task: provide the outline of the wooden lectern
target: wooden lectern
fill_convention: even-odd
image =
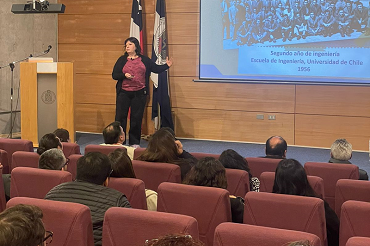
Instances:
[[[29,140],[34,143],[34,147],[38,147],[38,141],[44,134],[52,132],[58,128],[63,128],[69,130],[71,142],[75,142],[74,107],[74,78],[73,63],[65,62],[24,62],[20,64],[20,87],[21,109],[21,138]]]

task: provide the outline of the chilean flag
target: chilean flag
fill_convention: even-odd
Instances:
[[[143,55],[144,51],[143,32],[142,11],[141,0],[133,0],[132,7],[131,19],[130,30],[130,37],[134,37],[137,38],[140,44],[142,53]]]
[[[151,78],[154,84],[153,89],[152,117],[155,121],[155,128],[158,129],[161,127],[169,127],[174,129],[174,126],[172,118],[170,100],[169,96],[168,75],[168,71],[161,72],[163,73],[157,74],[151,73]],[[151,58],[156,64],[161,65],[166,64],[166,59],[168,55],[167,48],[166,22],[165,15],[165,0],[157,0],[156,7],[153,41],[152,50],[152,56]],[[158,116],[160,118],[158,121]]]

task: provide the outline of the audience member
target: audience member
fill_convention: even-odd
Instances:
[[[182,235],[178,234],[180,235],[169,235],[162,237],[158,239],[146,240],[145,245],[148,246],[201,246],[205,245],[201,242],[192,238],[191,235]]]
[[[345,139],[339,139],[335,140],[331,147],[331,159],[330,157],[329,163],[348,164],[353,164],[349,161],[352,157],[352,145]],[[359,169],[359,179],[362,180],[368,180],[368,175],[366,171],[365,170]]]
[[[118,121],[116,121],[109,124],[109,125],[104,128],[103,133],[104,140],[104,144],[100,144],[102,145],[109,146],[116,146],[118,145],[123,147],[126,148],[128,156],[129,156],[131,160],[133,160],[135,148],[128,146],[121,145],[125,142],[126,137],[123,129]]]
[[[297,160],[291,159],[285,159],[280,161],[276,169],[273,189],[273,193],[283,194],[304,196],[311,197],[318,197],[308,182],[307,175],[303,167]],[[331,209],[326,201],[324,201],[327,234],[328,246],[339,246],[339,220],[335,212]]]
[[[221,162],[212,157],[206,157],[199,160],[198,162],[190,171],[183,182],[184,184],[200,186],[216,187],[217,188],[227,189],[227,183],[226,172],[224,167]],[[238,223],[243,223],[244,202],[243,198],[230,195],[231,210],[232,216],[232,221]]]
[[[286,246],[311,246],[311,245],[310,241],[306,240],[304,241],[297,241],[288,243]]]
[[[187,152],[183,150],[183,147],[180,141],[175,139],[175,137],[166,128],[162,128],[155,132],[152,136],[149,141],[148,146],[144,152],[140,155],[138,159],[143,161],[168,163],[175,164],[179,166],[181,170],[181,176],[183,180],[184,176],[188,173],[195,162],[193,156]]]
[[[123,149],[116,149],[116,150],[109,154],[108,157],[110,159],[112,166],[112,172],[111,177],[120,178],[136,178],[136,177],[132,164],[131,160]],[[157,192],[154,191],[149,189],[145,189],[147,205],[148,210],[155,211],[157,210],[157,196],[158,198]]]
[[[109,181],[108,180],[112,170],[110,161],[106,155],[96,152],[90,152],[78,160],[77,165],[77,170],[76,181],[64,183],[57,186],[50,190],[44,199],[59,201],[80,203],[89,207],[91,211],[95,246],[102,246],[102,230],[104,215],[107,210],[111,207],[131,207],[125,195],[113,189],[107,187]]]
[[[278,136],[271,136],[266,142],[265,150],[266,156],[264,157],[269,158],[280,159],[284,159],[286,158],[287,148],[287,144],[285,140],[282,137]]]
[[[39,146],[37,150],[37,153],[40,155],[46,151],[53,148],[63,149],[60,139],[53,133],[49,133],[47,134],[46,134],[41,138],[39,142]]]
[[[246,159],[240,155],[235,151],[231,149],[230,149],[223,151],[219,158],[219,160],[224,167],[227,168],[234,169],[238,169],[247,171],[249,175],[250,185],[250,190],[253,191],[259,191],[260,183],[259,179],[255,177],[253,177],[249,167]]]
[[[68,162],[64,155],[62,150],[54,148],[46,151],[40,156],[39,161],[39,167],[40,169],[57,170],[61,170],[66,171]]]
[[[70,139],[68,130],[61,128],[57,128],[59,129],[56,129],[53,133],[59,138],[61,142],[70,142]]]
[[[43,214],[41,209],[35,206],[20,204],[13,207],[7,209],[0,213],[0,246],[43,246],[45,241],[53,237],[51,231],[48,235],[48,238],[45,237],[45,230],[44,225],[42,220]]]

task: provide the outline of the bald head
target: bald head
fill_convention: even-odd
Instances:
[[[285,158],[286,157],[287,145],[286,141],[281,137],[279,136],[271,136],[266,142],[266,146],[265,150],[266,152],[266,156],[272,156],[276,157]]]

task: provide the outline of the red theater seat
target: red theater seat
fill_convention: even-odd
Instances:
[[[91,152],[99,152],[104,154],[107,155],[114,151],[115,149],[122,148],[127,154],[127,149],[122,146],[118,145],[111,146],[97,145],[87,145],[85,148],[85,154]]]
[[[227,190],[218,188],[169,183],[162,183],[158,189],[158,211],[187,215],[193,217],[198,221],[199,227],[199,234],[200,240],[204,242],[208,246],[213,246],[213,241],[215,228],[221,223],[231,221],[231,211],[229,193]]]
[[[144,246],[146,240],[155,239],[170,234],[178,234],[178,233],[191,235],[193,238],[198,239],[199,235],[197,221],[193,218],[189,216],[174,214],[125,208],[120,208],[114,207],[107,210],[105,214],[103,229],[103,246],[119,246],[123,245],[136,246]]]
[[[156,191],[158,190],[158,186],[163,182],[181,183],[181,171],[179,166],[174,164],[154,162],[150,162],[134,160],[132,162],[136,177],[144,182],[146,188]]]
[[[0,213],[5,209],[6,205],[6,201],[4,188],[3,183],[2,173],[2,169],[0,169]]]
[[[18,151],[13,153],[12,157],[11,172],[14,168],[19,167],[27,167],[38,168],[38,164],[40,155],[34,152],[33,152]]]
[[[46,230],[53,232],[53,240],[51,245],[56,246],[94,246],[92,224],[90,210],[87,206],[80,204],[39,199],[20,197],[13,198],[7,203],[7,207],[12,207],[18,204],[23,204],[34,205],[42,209],[43,213],[43,221]]]
[[[358,201],[347,201],[342,204],[340,223],[340,231],[339,246],[345,246],[349,238],[354,237],[370,237],[369,223],[370,219],[370,203]]]
[[[345,246],[369,246],[370,244],[370,238],[368,237],[351,237],[347,242]]]
[[[336,184],[339,179],[352,179],[359,180],[359,169],[356,165],[346,164],[323,163],[317,162],[308,162],[303,166],[306,171],[307,175],[316,176],[320,177],[324,180],[325,199],[333,210],[335,210],[335,194]]]
[[[281,159],[263,158],[261,158],[250,157],[246,158],[247,161],[251,171],[250,171],[253,176],[254,177],[258,177],[256,178],[260,179],[260,175],[264,172],[275,172],[277,166]]]
[[[9,169],[8,160],[8,155],[6,151],[1,149],[0,150],[0,162],[3,166],[3,168],[6,167]]]
[[[368,202],[370,202],[370,182],[368,181],[360,180],[356,180],[342,179],[337,182],[336,186],[335,201],[335,210],[338,216],[340,216],[341,209],[342,205],[345,201],[352,200]]]
[[[80,146],[78,144],[74,143],[62,142],[63,150],[63,152],[66,158],[67,158],[71,155],[76,154],[80,155],[81,154],[80,151]]]
[[[147,209],[146,197],[145,192],[145,185],[143,181],[139,179],[127,178],[110,178],[109,180],[108,187],[112,188],[119,191],[124,194],[125,194],[132,208],[141,209]]]
[[[202,153],[194,152],[189,154],[193,155],[196,159],[200,160],[199,159],[206,157],[212,157],[218,160],[220,156],[220,154],[203,153]]]
[[[134,160],[137,160],[140,155],[147,149],[145,148],[136,148],[134,151]]]
[[[299,231],[311,233],[319,237],[323,245],[327,245],[326,224],[325,218],[324,201],[318,198],[268,193],[262,192],[250,192],[245,195],[244,223],[247,224]]]
[[[33,144],[31,141],[18,139],[14,139],[0,138],[0,149],[5,150],[7,153],[8,160],[7,164],[9,165],[5,166],[6,163],[3,164],[3,173],[6,174],[10,173],[10,168],[12,164],[12,154],[17,151],[22,151],[33,152]]]
[[[72,180],[74,180],[76,179],[77,171],[77,163],[78,159],[82,157],[82,155],[79,155],[76,154],[72,155],[68,157],[69,161],[68,165],[67,166],[67,171],[71,173],[72,175]]]
[[[260,185],[260,191],[263,192],[272,192],[275,178],[275,172],[265,172],[261,174],[260,179],[261,184]],[[308,181],[310,185],[318,196],[324,199],[325,199],[324,184],[324,182],[322,178],[314,176],[307,176]]]
[[[319,238],[315,235],[309,233],[297,231],[273,228],[258,226],[243,224],[231,223],[222,223],[216,228],[214,240],[214,246],[233,246],[242,245],[255,246],[281,246],[286,245],[290,242],[296,241],[307,240],[311,242],[310,246],[321,246],[321,242]]]
[[[249,176],[248,172],[244,171],[245,170],[230,169],[226,169],[227,184],[228,184],[227,190],[233,195],[237,196],[244,197],[247,192],[250,191],[250,187]]]
[[[11,185],[10,194],[11,198],[16,197],[27,197],[43,199],[48,192],[53,188],[59,184],[72,181],[72,175],[68,172],[65,171],[47,170],[35,168],[23,167],[18,167],[13,169],[11,175]]]

